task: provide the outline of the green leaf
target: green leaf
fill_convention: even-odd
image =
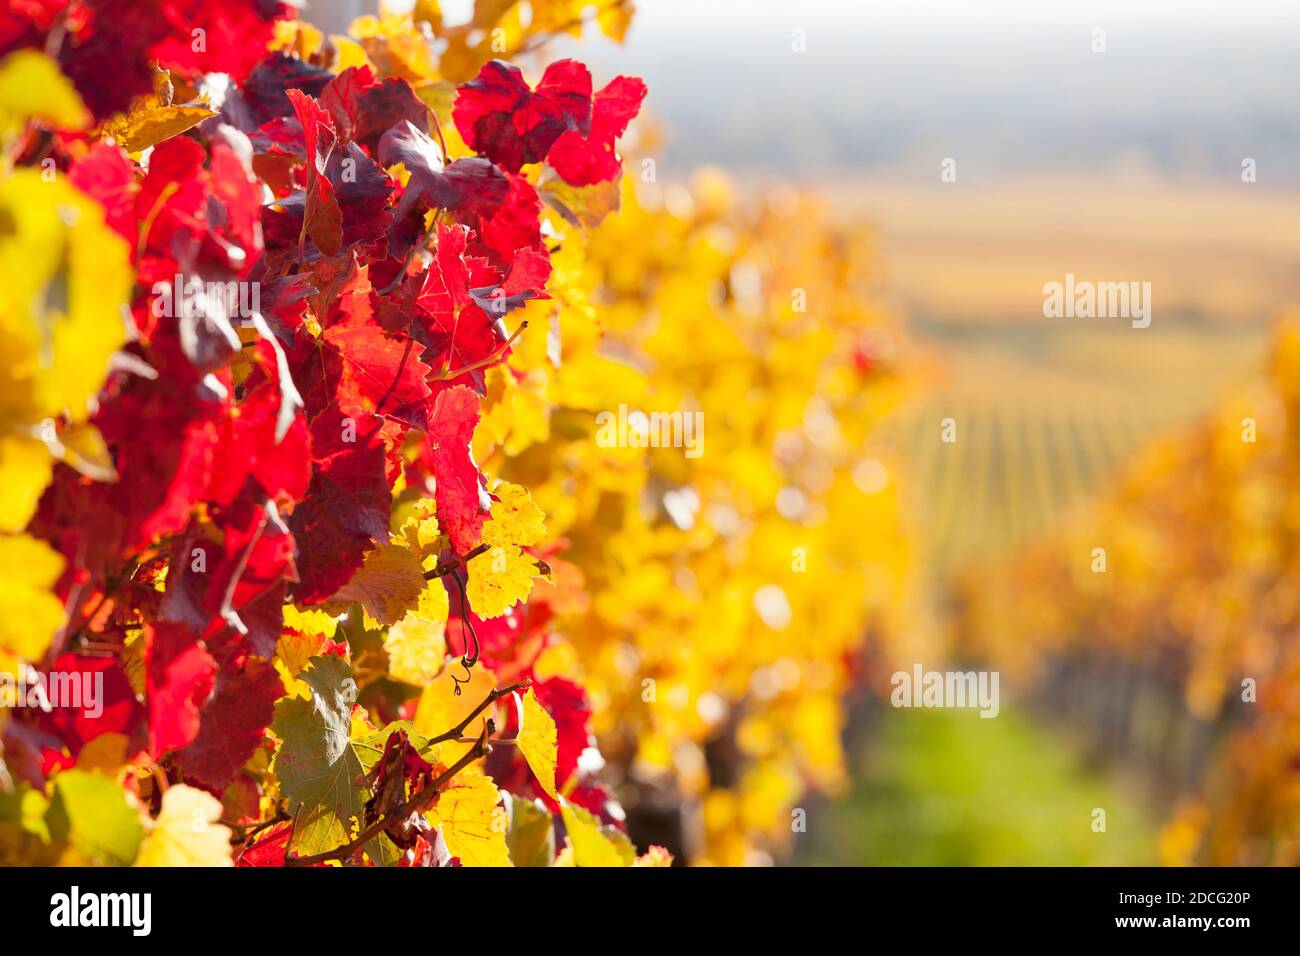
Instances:
[[[358,692],[348,664],[334,655],[313,657],[299,676],[312,690],[311,701],[288,697],[277,704],[272,728],[282,742],[273,765],[295,820],[294,852],[307,855],[336,848],[349,840],[354,820],[360,820],[369,791],[365,781],[365,766],[351,733],[351,714]]]
[[[391,839],[386,833],[381,833],[367,842],[364,848],[366,855],[375,866],[386,867],[394,866],[401,861],[404,853]]]
[[[539,801],[530,801],[520,797],[507,794],[503,791],[510,809],[510,824],[507,836],[508,849],[512,861],[516,867],[549,867],[555,858],[554,826],[552,816]]]
[[[55,780],[53,797],[46,818],[49,834],[57,841],[70,843],[78,853],[93,863],[104,865],[129,865],[135,860],[143,834],[139,811],[130,801],[128,794],[114,779],[100,774],[73,769],[61,772]]]

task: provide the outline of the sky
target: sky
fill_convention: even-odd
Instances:
[[[637,14],[623,47],[589,36],[577,45],[557,44],[545,56],[578,55],[601,77],[630,72],[647,78],[651,92],[647,107],[667,128],[666,173],[711,162],[741,172],[799,180],[831,176],[878,175],[931,177],[943,157],[960,158],[967,182],[991,181],[1047,169],[1066,174],[1108,168],[1139,169],[1164,177],[1213,179],[1237,174],[1244,156],[1257,160],[1261,183],[1300,184],[1300,0],[775,0],[637,0]],[[373,0],[314,0],[314,15],[334,28],[375,5]],[[469,16],[473,0],[440,0],[448,23]],[[1095,30],[1105,30],[1105,53],[1094,53]]]
[[[638,72],[651,84],[650,107],[672,130],[668,161],[690,165],[707,162],[804,178],[815,175],[921,171],[928,177],[941,157],[962,155],[974,177],[994,179],[1036,168],[1096,169],[1098,165],[1141,166],[1169,176],[1217,177],[1239,169],[1242,156],[1253,156],[1274,178],[1300,182],[1300,6],[1299,0],[1055,0],[912,0],[886,3],[846,0],[642,0],[625,47],[585,42],[573,51],[609,72]],[[1105,31],[1105,53],[1092,51],[1098,29]],[[804,53],[792,52],[796,29],[802,31]]]

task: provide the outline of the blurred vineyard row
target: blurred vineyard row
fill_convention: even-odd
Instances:
[[[925,543],[932,571],[950,570],[978,555],[1003,554],[1055,528],[1063,515],[1111,477],[1124,461],[1166,418],[1150,408],[1126,415],[1122,409],[1075,408],[966,399],[960,403],[929,401],[900,419],[898,439],[916,501],[923,515]],[[959,423],[960,439],[948,445],[938,440],[941,421],[950,416]]]
[[[1293,494],[1300,464],[1300,322],[1293,315],[1280,321],[1273,350],[1271,374],[1232,393],[1202,422],[1150,447],[1097,507],[1079,515],[1048,543],[1030,548],[1002,569],[967,576],[959,592],[959,647],[966,653],[992,658],[1018,678],[1033,683],[1042,708],[1086,732],[1097,757],[1144,768],[1154,788],[1176,808],[1161,834],[1160,853],[1166,864],[1295,864],[1300,861],[1300,650],[1294,638],[1300,619],[1300,500]]]
[[[926,385],[886,429],[907,473],[905,504],[917,517],[918,546],[924,567],[940,579],[977,561],[986,565],[1057,530],[1072,512],[1111,487],[1128,460],[1155,437],[1207,413],[1215,397],[1252,372],[1267,343],[1266,329],[1222,328],[1179,315],[1136,340],[1125,330],[1013,321],[984,322],[948,317],[913,319],[922,358],[916,377]],[[941,440],[944,420],[955,422],[951,443]]]

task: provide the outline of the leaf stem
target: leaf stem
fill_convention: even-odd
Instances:
[[[479,545],[466,554],[463,558],[456,558],[438,565],[424,574],[425,580],[434,580],[461,568],[471,560],[491,549],[491,545],[485,543]]]
[[[528,326],[526,319],[506,341],[488,356],[469,365],[456,370],[445,370],[439,373],[435,380],[442,381],[453,379],[493,364],[499,360]]]

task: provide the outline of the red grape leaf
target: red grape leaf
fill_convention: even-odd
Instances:
[[[380,420],[371,415],[349,420],[335,405],[316,417],[311,426],[313,451],[318,463],[307,493],[287,522],[297,545],[296,561],[299,579],[294,598],[303,603],[318,603],[328,598],[351,578],[376,540],[387,540],[391,502],[390,486],[386,474],[386,449],[379,432]]]
[[[595,94],[589,134],[570,129],[558,137],[547,158],[548,162],[565,181],[574,186],[585,186],[617,177],[621,169],[621,161],[615,150],[615,142],[638,112],[646,93],[646,86],[640,78],[618,76]]]
[[[131,243],[137,240],[139,227],[134,214],[135,194],[138,189],[134,165],[118,146],[102,142],[95,145],[88,153],[71,164],[69,175],[74,185],[83,192],[95,199],[104,207],[107,224]]]
[[[227,664],[217,676],[213,694],[202,709],[199,731],[193,741],[174,755],[174,761],[187,777],[216,792],[222,791],[265,739],[265,728],[272,722],[275,702],[284,694],[284,688],[273,664],[265,660],[248,659],[239,666]]]
[[[322,339],[335,349],[341,368],[341,374],[337,389],[338,404],[344,414],[353,417],[370,413],[387,415],[422,428],[427,422],[427,402],[432,393],[427,381],[430,370],[421,360],[424,347],[404,334],[387,332],[368,318],[358,323],[339,323],[325,330]]]
[[[482,513],[479,490],[479,471],[470,458],[469,445],[479,418],[479,398],[471,389],[461,386],[442,391],[437,396],[428,436],[435,481],[435,503],[440,526],[446,530],[457,553],[463,556],[478,543],[484,518]]]
[[[523,165],[543,161],[558,138],[567,131],[576,130],[584,134],[590,130],[592,112],[590,71],[572,58],[550,63],[535,90],[529,88],[518,67],[496,59],[484,65],[475,79],[460,87],[453,110],[453,119],[466,144],[509,172],[517,173]]]
[[[317,101],[295,89],[290,89],[285,92],[302,126],[305,139],[307,163],[307,177],[303,229],[306,235],[311,237],[321,251],[328,255],[337,255],[342,245],[342,215],[333,185],[325,174],[327,164],[338,140],[329,115]]]
[[[286,855],[293,832],[292,822],[285,822],[269,828],[252,843],[242,850],[236,858],[235,865],[239,867],[282,867],[286,865]],[[327,866],[330,864],[322,863],[319,866]]]
[[[105,733],[119,733],[131,737],[139,728],[144,713],[125,674],[115,658],[89,657],[68,653],[62,655],[52,663],[49,673],[51,679],[60,674],[79,674],[84,688],[93,680],[102,681],[94,708],[59,706],[42,713],[41,726],[57,734],[74,757],[86,743]]]
[[[329,83],[320,95],[321,104],[329,111],[342,138],[355,141],[366,147],[372,154],[378,149],[380,138],[396,125],[409,123],[422,132],[428,131],[427,107],[404,78],[392,77],[378,82],[369,66],[347,68]]]
[[[199,732],[200,709],[212,690],[217,665],[191,629],[181,624],[166,622],[152,622],[145,626],[144,649],[146,672],[149,750],[155,760],[167,752],[187,746]]]

